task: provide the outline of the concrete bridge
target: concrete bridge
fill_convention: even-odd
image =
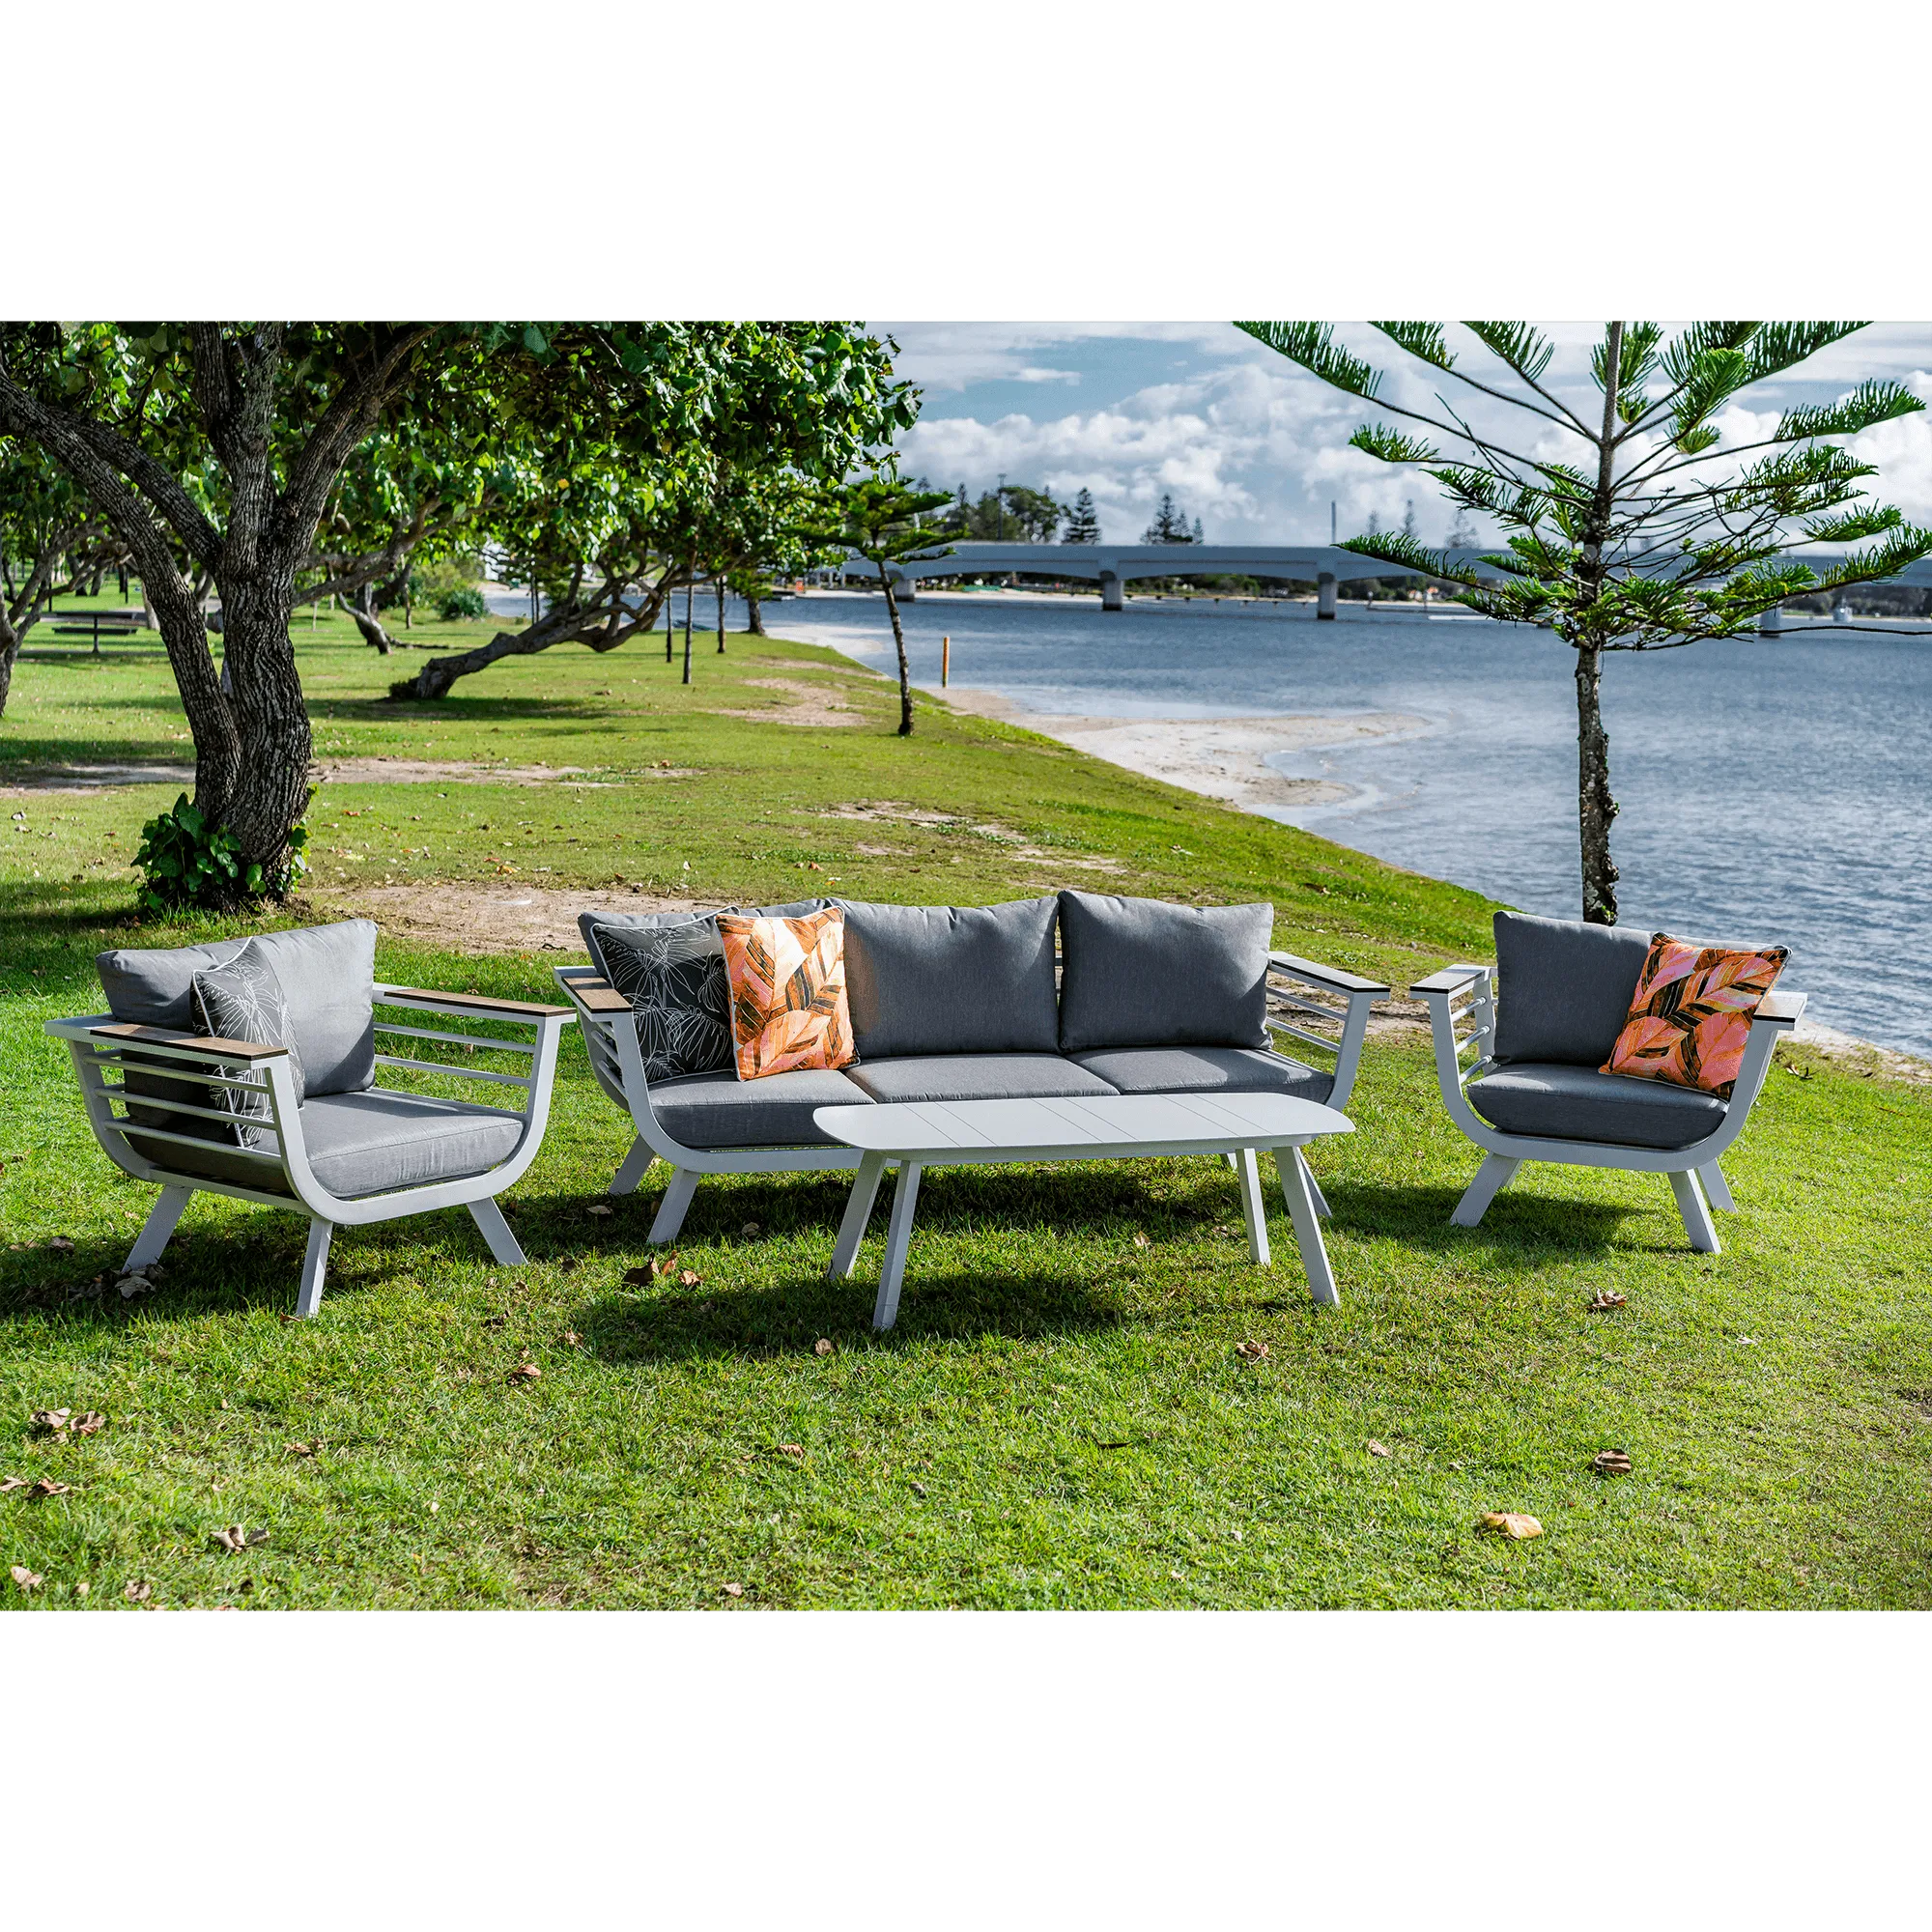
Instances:
[[[1331,546],[1213,545],[1093,545],[961,542],[943,555],[886,566],[900,601],[914,601],[919,582],[965,575],[1025,574],[1096,582],[1104,611],[1122,611],[1125,583],[1134,579],[1222,575],[1316,583],[1318,618],[1333,619],[1340,583],[1406,575],[1390,565]],[[1484,578],[1501,579],[1476,550],[1450,550],[1439,554]],[[1932,558],[1910,566],[1889,582],[1932,588]],[[877,582],[877,566],[855,556],[842,566],[845,577]],[[1804,554],[1802,559],[1819,571],[1842,562],[1842,554]],[[1769,632],[1780,628],[1781,611],[1767,611],[1761,627]]]

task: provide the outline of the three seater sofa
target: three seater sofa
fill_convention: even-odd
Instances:
[[[555,979],[582,1022],[592,1070],[603,1092],[629,1116],[637,1136],[609,1191],[630,1193],[657,1158],[673,1170],[648,1238],[661,1244],[676,1238],[699,1179],[706,1175],[854,1169],[860,1154],[829,1140],[812,1120],[818,1107],[909,1101],[1219,1093],[1282,1093],[1346,1110],[1358,1066],[1372,1004],[1388,986],[1271,949],[1272,905],[1206,907],[1068,891],[987,907],[902,906],[833,898],[760,910],[793,917],[837,905],[843,915],[845,973],[856,1062],[838,1070],[798,1070],[741,1081],[731,1065],[672,1074],[683,1017],[649,995],[617,990],[611,954],[641,938],[702,952],[717,931],[709,914],[583,914],[580,921],[591,965],[557,969]]]

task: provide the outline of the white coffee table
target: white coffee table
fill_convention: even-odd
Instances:
[[[969,1100],[823,1107],[813,1113],[820,1129],[863,1152],[829,1270],[836,1281],[852,1273],[887,1163],[899,1166],[873,1326],[882,1331],[895,1322],[922,1172],[927,1165],[988,1164],[1211,1154],[1229,1154],[1238,1170],[1251,1256],[1261,1267],[1271,1264],[1256,1152],[1273,1151],[1314,1300],[1333,1306],[1339,1298],[1319,1228],[1318,1211],[1325,1211],[1298,1149],[1316,1138],[1354,1130],[1347,1116],[1321,1105],[1274,1094],[1206,1094]]]

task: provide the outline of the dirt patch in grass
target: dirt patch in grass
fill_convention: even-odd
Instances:
[[[491,764],[472,761],[432,761],[379,754],[372,757],[321,761],[313,768],[317,782],[362,783],[372,782],[425,783],[440,781],[477,781],[526,785],[546,783],[568,778],[582,778],[585,768],[567,766]]]
[[[561,888],[516,885],[492,886],[424,883],[313,888],[306,896],[318,915],[367,917],[388,933],[466,952],[507,953],[551,951],[582,955],[583,949],[576,916],[582,911],[628,913],[696,910],[693,900],[661,897],[629,889]]]
[[[192,764],[130,764],[71,765],[24,769],[10,775],[7,782],[0,785],[0,797],[32,793],[91,793],[113,787],[158,783],[191,789],[195,776]]]
[[[753,709],[724,709],[711,714],[763,723],[776,723],[796,726],[841,727],[861,724],[863,716],[855,706],[840,703],[828,696],[824,686],[784,678],[753,678],[743,681],[748,685],[787,695],[794,700],[781,706]]]

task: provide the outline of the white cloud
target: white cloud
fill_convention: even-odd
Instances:
[[[1063,381],[1096,387],[1095,368],[1134,342],[1173,348],[1175,355],[1141,356],[1135,366],[1161,377],[1075,412],[926,415],[902,443],[906,470],[939,486],[989,490],[999,476],[1049,489],[1064,501],[1084,487],[1094,492],[1108,539],[1136,540],[1163,491],[1168,491],[1215,541],[1326,541],[1332,501],[1340,535],[1358,533],[1372,516],[1396,526],[1411,502],[1423,540],[1442,541],[1453,514],[1435,483],[1412,469],[1393,469],[1347,445],[1357,424],[1380,412],[1322,384],[1226,324],[911,325],[898,327],[901,370],[933,390],[963,390],[981,381]],[[1805,365],[1810,379],[1758,390],[1717,421],[1725,446],[1753,440],[1790,403],[1827,400],[1875,374],[1906,382],[1932,401],[1932,328],[1896,324],[1865,332]],[[1442,390],[1482,428],[1511,422],[1510,443],[1575,461],[1583,445],[1555,423],[1538,424],[1406,357],[1371,327],[1338,325],[1338,338],[1388,373],[1383,394],[1393,403],[1439,413]],[[1857,452],[1881,467],[1873,488],[1917,522],[1932,522],[1932,416],[1918,414],[1877,427],[1855,441]],[[1548,328],[1555,349],[1545,386],[1588,421],[1603,407],[1588,371],[1600,325],[1568,324]],[[1506,371],[1464,331],[1451,331],[1468,373],[1508,382]]]

